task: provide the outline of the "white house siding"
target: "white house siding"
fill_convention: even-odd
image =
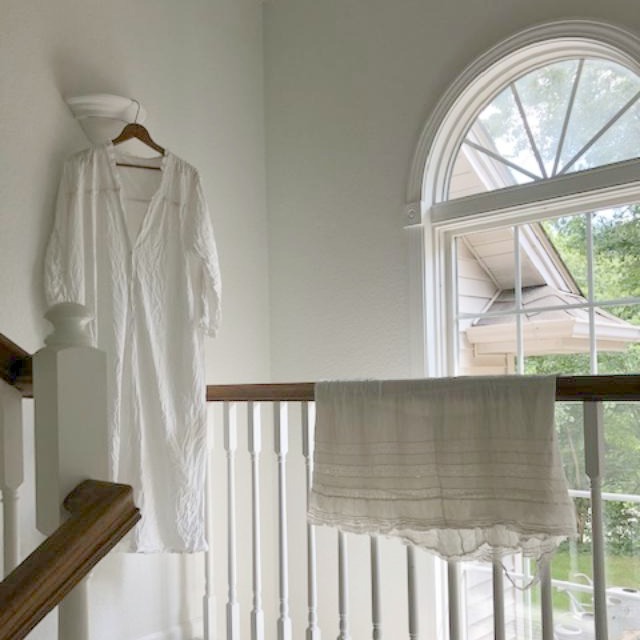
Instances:
[[[489,272],[488,265],[481,263],[481,255],[507,265],[513,262],[510,258],[513,251],[513,240],[509,241],[509,231],[499,231],[498,236],[499,242],[496,242],[496,233],[488,234],[474,234],[472,245],[461,238],[457,244],[457,276],[458,312],[463,313],[479,313],[486,310],[487,306],[499,290],[499,283]],[[458,359],[459,373],[463,375],[486,375],[507,373],[509,360],[508,356],[494,355],[476,355],[465,334],[467,328],[473,323],[472,319],[459,322],[459,348]],[[476,193],[485,192],[487,188],[470,163],[465,153],[461,152],[458,156],[453,169],[449,189],[449,200]],[[476,244],[480,245],[476,253]],[[499,268],[500,264],[492,265]]]
[[[458,295],[458,309],[460,313],[479,313],[484,311],[499,289],[487,272],[479,263],[464,241],[459,241],[457,245]],[[464,332],[472,324],[473,320],[464,320],[459,323],[459,374],[464,375],[483,375],[502,374],[508,372],[509,357],[500,355],[476,355]]]
[[[491,569],[486,565],[482,567],[475,563],[467,563],[464,568],[465,602],[464,614],[468,636],[468,640],[494,640],[493,601],[492,578]],[[517,608],[522,602],[524,597],[522,592],[516,590],[505,580],[504,608],[505,612],[505,628],[507,640],[524,640],[524,636],[518,627]]]

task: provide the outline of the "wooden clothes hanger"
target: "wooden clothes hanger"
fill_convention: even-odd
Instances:
[[[137,139],[164,156],[165,154],[165,149],[153,141],[147,129],[142,125],[136,122],[140,111],[140,102],[134,99],[138,106],[135,118],[133,123],[127,123],[118,136],[111,141],[114,146],[131,139]],[[161,167],[121,162],[116,162],[116,166],[122,166],[146,169],[155,170],[161,170]]]

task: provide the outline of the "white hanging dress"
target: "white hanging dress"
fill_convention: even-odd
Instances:
[[[212,226],[196,169],[168,151],[160,158],[143,160],[161,167],[161,172],[116,166],[117,158],[138,163],[143,159],[128,157],[110,143],[77,153],[66,161],[58,194],[54,227],[47,249],[45,261],[45,289],[48,305],[69,301],[85,304],[96,318],[91,327],[96,346],[107,352],[109,365],[109,395],[110,455],[113,481],[130,484],[143,517],[129,539],[132,552],[194,552],[206,549],[204,526],[204,491],[206,440],[204,334],[215,335],[220,319],[220,273]]]

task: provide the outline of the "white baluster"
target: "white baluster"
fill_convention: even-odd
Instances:
[[[339,631],[338,640],[350,640],[349,624],[349,620],[348,616],[349,612],[348,583],[348,551],[346,534],[340,530],[338,533],[339,591]]]
[[[542,640],[554,640],[553,621],[553,610],[552,587],[550,567],[550,563],[546,563],[540,568],[541,602],[542,634]]]
[[[602,402],[583,402],[584,415],[585,469],[591,483],[592,525],[593,591],[596,640],[607,640],[608,635],[607,624],[604,528],[603,521],[603,505],[601,489],[601,481],[603,472],[604,454],[603,419]]]
[[[419,609],[417,591],[416,560],[416,549],[412,546],[407,546],[407,566],[408,588],[408,602],[409,634],[410,640],[417,640],[419,636],[419,620],[418,615]]]
[[[0,381],[0,489],[2,493],[3,511],[3,525],[4,557],[3,568],[5,576],[10,572],[20,563],[18,499],[18,492],[24,478],[24,454],[23,437],[22,394],[14,388]]]
[[[459,588],[459,570],[458,563],[450,560],[447,564],[448,588],[449,624],[449,640],[461,640],[462,636],[461,629],[461,614]]]
[[[237,427],[236,404],[224,402],[224,429],[225,449],[227,457],[227,496],[228,512],[227,516],[228,528],[227,532],[228,542],[228,598],[226,607],[227,621],[227,640],[239,640],[239,603],[237,599],[237,560],[236,537],[236,503],[235,480],[235,456],[237,448]]]
[[[252,478],[252,534],[253,556],[253,608],[251,614],[251,626],[252,640],[264,640],[264,614],[262,606],[261,533],[261,511],[259,465],[260,454],[262,449],[260,405],[248,401],[247,409],[248,413],[248,445],[251,458]]]
[[[292,634],[291,620],[289,614],[288,552],[286,470],[286,458],[288,451],[288,434],[287,405],[279,402],[274,402],[275,452],[277,456],[278,470],[279,544],[279,617],[277,622],[278,640],[291,640]]]
[[[59,626],[58,639],[63,640],[71,639],[78,640],[88,640],[90,636],[89,605],[89,588],[93,574],[92,571],[79,583],[63,601],[59,608]]]
[[[211,455],[213,450],[214,436],[210,425],[208,425],[207,434],[207,456],[205,490],[205,518],[206,534],[208,549],[205,555],[205,592],[203,598],[203,622],[204,640],[215,640],[217,632],[217,606],[214,583],[215,577],[215,569],[213,535],[213,515],[214,511],[213,488],[213,477]]]
[[[493,578],[493,604],[494,626],[494,636],[495,640],[505,640],[505,619],[504,596],[504,575],[502,566],[499,561],[495,561],[492,568]]]
[[[317,624],[318,620],[317,607],[317,559],[315,527],[307,522],[307,559],[308,569],[307,573],[308,579],[308,625],[306,631],[306,640],[320,640],[322,634]],[[302,402],[301,411],[303,446],[303,454],[305,461],[306,473],[307,507],[312,484],[313,464],[314,426],[315,425],[314,416],[310,414],[309,402]]]
[[[372,608],[372,634],[373,640],[382,640],[381,592],[380,550],[378,537],[371,535],[370,540],[371,570]]]

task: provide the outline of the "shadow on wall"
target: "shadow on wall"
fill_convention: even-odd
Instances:
[[[39,178],[41,195],[39,218],[42,222],[37,229],[37,251],[31,274],[30,290],[35,297],[33,304],[40,319],[46,311],[42,285],[43,257],[52,226],[55,203],[60,174],[64,161],[69,155],[90,145],[92,141],[87,136],[66,103],[66,98],[72,95],[96,92],[112,92],[125,95],[130,94],[125,72],[126,64],[118,58],[125,55],[112,46],[101,64],[96,64],[81,53],[82,45],[70,46],[65,45],[53,51],[43,63],[48,66],[54,90],[58,95],[58,105],[50,116],[53,127],[39,147],[40,160],[48,169],[43,179]],[[44,320],[39,320],[40,334],[43,338],[50,328]],[[114,128],[122,128],[119,122]]]

